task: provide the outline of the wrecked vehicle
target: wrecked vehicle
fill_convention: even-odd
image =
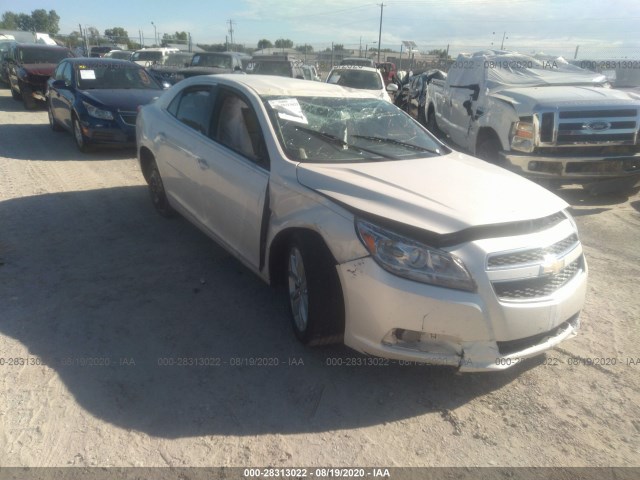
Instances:
[[[8,78],[12,96],[16,100],[22,100],[26,110],[36,109],[37,101],[46,102],[47,81],[59,62],[65,58],[75,56],[68,48],[48,45],[13,43],[5,57]]]
[[[638,134],[640,126],[640,101],[623,91],[611,89],[606,76],[584,70],[561,59],[543,60],[525,55],[502,51],[483,51],[471,55],[462,53],[451,66],[446,80],[432,80],[427,91],[427,125],[432,132],[443,131],[456,144],[477,156],[530,178],[543,181],[552,186],[578,182],[593,193],[610,190],[630,192],[640,180],[640,146]]]
[[[406,113],[371,94],[324,83],[254,75],[219,75],[188,78],[139,111],[137,122],[137,156],[155,208],[163,216],[182,214],[269,284],[285,286],[294,334],[306,345],[344,341],[347,346],[381,360],[446,365],[465,371],[504,370],[531,356],[539,354],[577,333],[586,290],[587,268],[575,224],[564,201],[535,183],[494,165],[449,149]]]

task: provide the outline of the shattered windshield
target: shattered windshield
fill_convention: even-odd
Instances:
[[[449,151],[430,136],[423,127],[404,112],[386,101],[374,98],[302,97],[264,97],[263,99],[282,147],[289,159],[302,162],[337,163],[382,161],[421,158],[449,153]]]

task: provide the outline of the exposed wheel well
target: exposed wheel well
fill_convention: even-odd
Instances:
[[[325,249],[335,265],[337,262],[320,234],[312,230],[303,228],[291,228],[280,232],[272,242],[269,254],[269,262],[270,284],[273,286],[280,286],[285,285],[287,280],[286,263],[287,248],[295,236]]]
[[[479,145],[481,145],[484,141],[488,140],[495,141],[499,147],[499,149],[503,149],[501,141],[497,133],[492,128],[488,127],[482,127],[478,132],[475,149],[477,150]]]
[[[145,147],[141,147],[139,153],[140,164],[143,176],[148,183],[148,178],[150,167],[155,160],[155,159],[152,153],[149,149]]]

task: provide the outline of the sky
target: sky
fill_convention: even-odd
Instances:
[[[415,42],[420,51],[449,48],[450,54],[500,47],[503,41],[505,49],[529,53],[535,52],[574,58],[578,46],[577,58],[627,58],[640,60],[640,0],[383,0],[381,47],[399,50],[403,40]],[[230,37],[229,24],[231,19],[234,42],[255,48],[259,40],[291,39],[295,45],[311,44],[315,50],[323,50],[335,43],[354,49],[377,48],[381,10],[380,3],[357,0],[171,0],[84,0],[80,9],[77,0],[0,0],[0,12],[30,13],[36,9],[55,10],[60,17],[60,33],[69,33],[80,28],[95,27],[102,33],[108,28],[122,27],[136,40],[143,31],[147,44],[153,42],[155,24],[158,35],[180,31],[190,32],[194,43],[223,43]]]

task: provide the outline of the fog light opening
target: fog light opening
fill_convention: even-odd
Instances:
[[[427,353],[431,355],[440,355],[444,357],[457,356],[462,356],[462,345],[459,339],[452,336],[412,330],[397,328],[389,331],[382,341],[383,345],[404,349],[416,352]]]

